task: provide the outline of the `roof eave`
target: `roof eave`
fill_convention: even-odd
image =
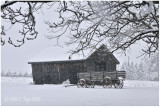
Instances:
[[[45,63],[56,63],[69,62],[74,62],[85,61],[87,59],[83,59],[79,60],[68,60],[56,61],[41,61],[37,62],[39,61],[35,62],[37,61],[29,62],[28,63],[28,64],[32,64]]]

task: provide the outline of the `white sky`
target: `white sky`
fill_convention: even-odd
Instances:
[[[20,47],[15,47],[7,43],[7,40],[5,45],[1,47],[1,67],[6,73],[9,69],[9,71],[14,72],[27,72],[25,71],[31,72],[31,67],[28,63],[29,60],[38,53],[43,50],[49,46],[53,46],[56,45],[56,40],[54,39],[50,40],[45,37],[44,35],[47,34],[52,34],[47,32],[47,27],[44,23],[44,20],[53,20],[57,19],[56,16],[57,18],[56,14],[51,14],[53,11],[51,9],[47,9],[47,11],[42,10],[43,14],[42,15],[41,10],[39,13],[35,13],[36,23],[36,30],[38,31],[38,35],[37,39],[29,41],[25,41],[25,44]],[[128,60],[128,55],[131,62],[132,61],[136,63],[139,63],[141,60],[141,58],[135,58],[140,55],[140,52],[141,48],[145,48],[144,47],[143,43],[139,43],[134,45],[130,48],[130,52],[127,52],[127,56],[126,56],[123,54],[114,54],[115,56],[120,62],[122,64],[123,62]],[[7,31],[6,32],[7,34],[6,39],[8,35],[9,36],[13,37],[14,39],[21,36],[17,33],[20,27],[20,25],[16,25],[18,26],[13,26]],[[64,48],[70,48],[68,47],[60,48],[60,47],[55,51],[64,52]],[[67,39],[65,38],[61,38],[60,43],[60,44],[64,45],[63,41]],[[5,23],[6,26],[8,26],[7,30],[11,26],[6,22],[2,21],[1,23]],[[54,55],[57,56],[58,56],[58,54]],[[67,55],[66,57],[68,57]]]

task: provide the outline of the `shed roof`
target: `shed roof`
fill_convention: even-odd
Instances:
[[[32,58],[30,59],[28,63],[43,62],[47,62],[60,61],[72,61],[86,59],[81,55],[77,55],[79,54],[72,55],[70,60],[69,59],[70,54],[68,52],[67,54],[67,49],[59,47],[47,47],[47,48],[43,50],[36,55]]]
[[[86,59],[92,55],[94,53],[98,51],[98,49],[101,49],[102,47],[105,48],[106,52],[111,53],[111,56],[112,54],[114,60],[115,60],[118,65],[119,63],[119,62],[115,57],[109,50],[106,46],[107,45],[102,44],[104,45],[102,45],[97,49],[96,49],[91,53],[86,56],[80,55],[81,54],[76,54],[72,55],[70,60],[69,59],[70,53],[67,53],[67,49],[66,48],[56,47],[49,47],[45,49],[36,55],[28,61],[29,64],[33,63],[46,62],[55,62],[68,61],[81,61]]]

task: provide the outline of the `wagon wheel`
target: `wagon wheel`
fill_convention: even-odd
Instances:
[[[77,84],[77,87],[80,88],[86,88],[86,81],[84,79],[80,79]]]
[[[114,87],[117,88],[121,89],[122,88],[124,83],[123,84],[123,80],[119,80],[119,79],[115,82]]]
[[[103,83],[103,87],[106,88],[111,88],[112,86],[112,80],[109,78],[105,78],[102,83]]]

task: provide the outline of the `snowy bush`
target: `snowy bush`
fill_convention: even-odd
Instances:
[[[10,72],[9,69],[7,73],[3,70],[2,69],[1,76],[4,77],[32,77],[32,73],[24,72],[26,73],[19,72],[18,74],[15,70],[15,72]]]
[[[11,77],[12,75],[13,74],[9,71],[4,75],[7,77]]]
[[[1,74],[2,77],[5,76],[5,73],[2,69]]]

